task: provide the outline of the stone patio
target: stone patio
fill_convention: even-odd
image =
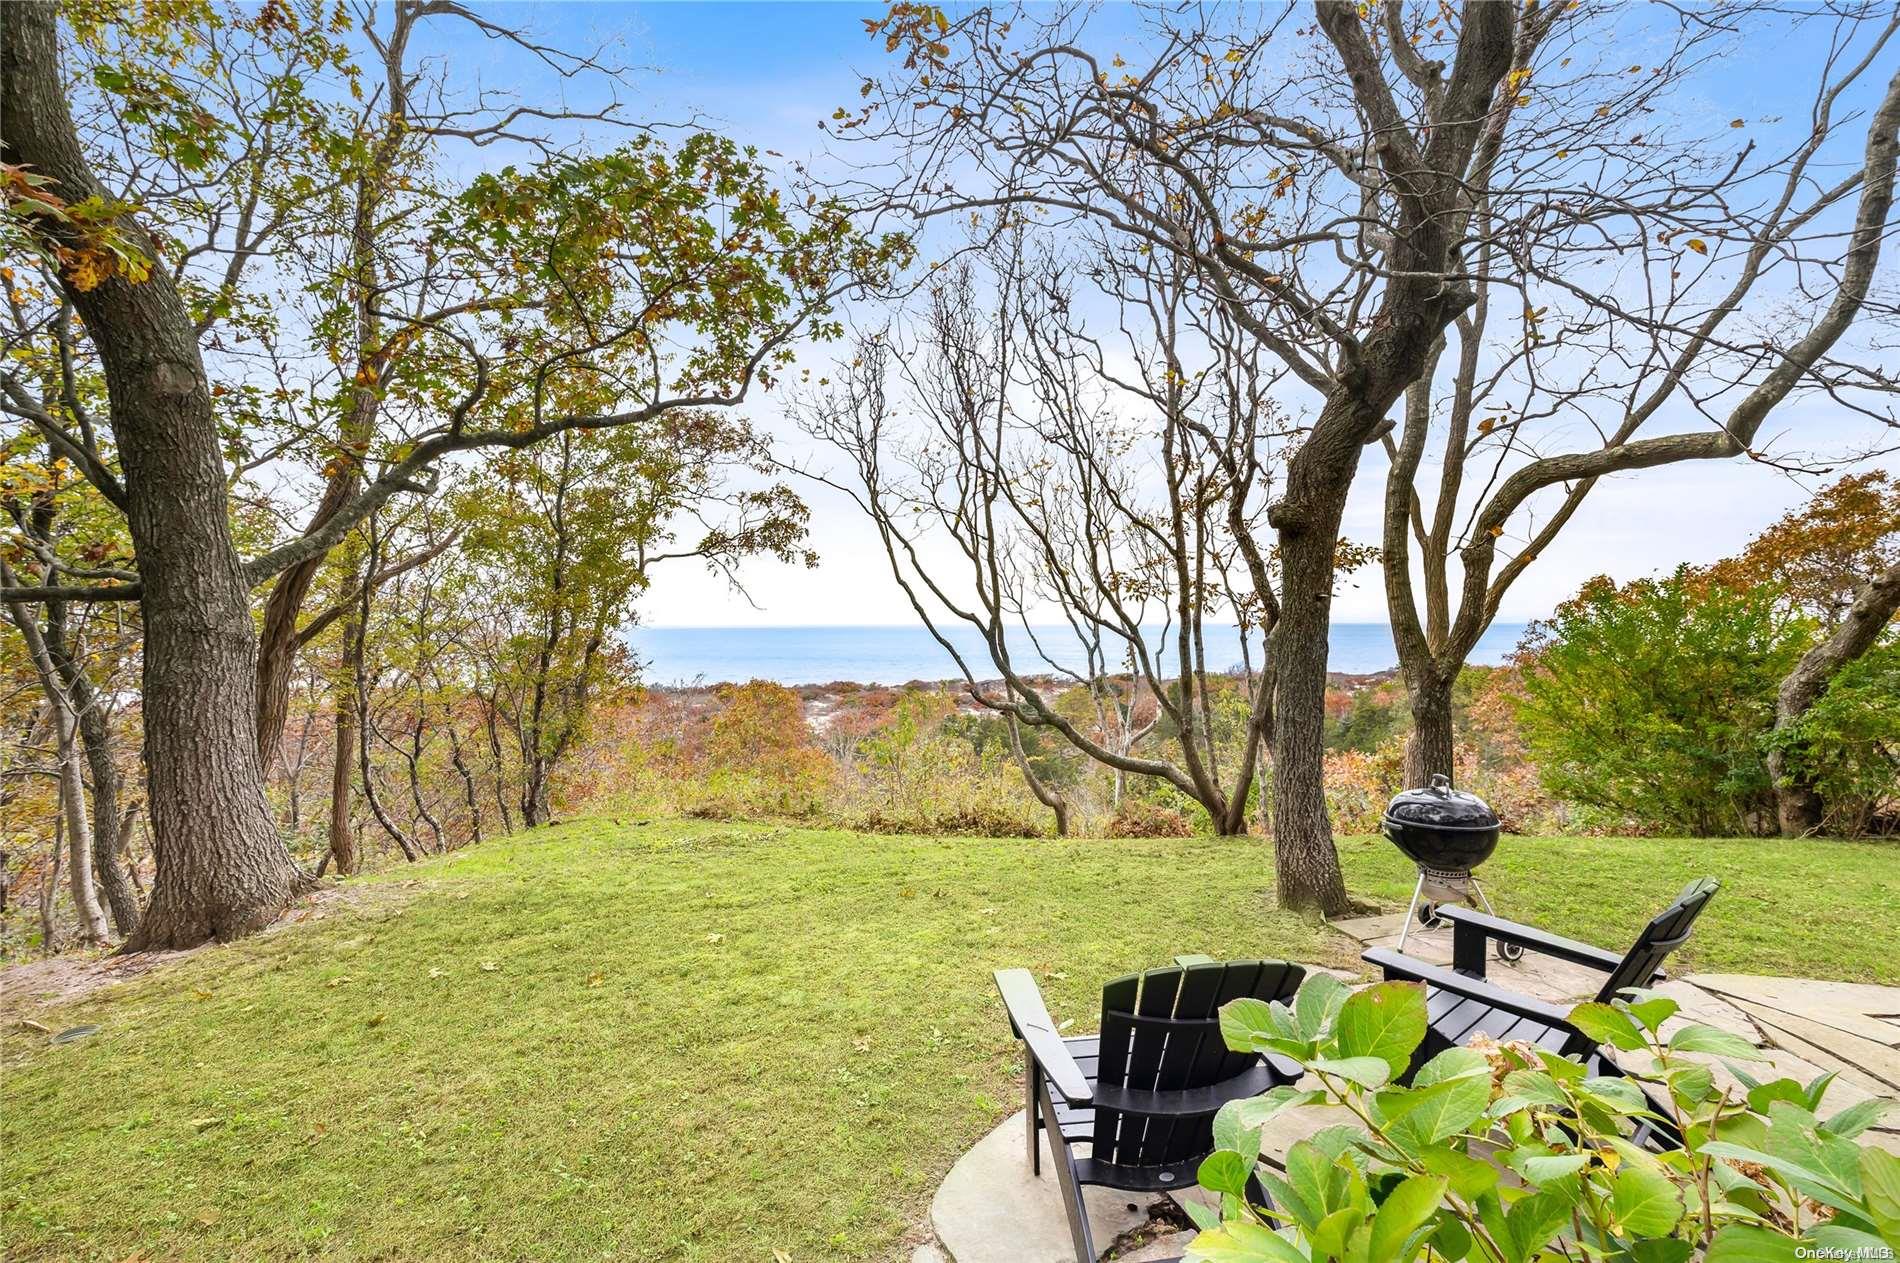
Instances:
[[[1733,974],[1692,974],[1668,979],[1657,988],[1682,1006],[1672,1023],[1705,1022],[1739,1034],[1764,1051],[1776,1077],[1788,1076],[1804,1082],[1831,1070],[1837,1074],[1824,1099],[1824,1112],[1836,1111],[1872,1096],[1900,1097],[1900,987]],[[955,1164],[932,1202],[930,1224],[934,1239],[918,1247],[912,1263],[1074,1263],[1046,1143],[1040,1179],[1031,1177],[1025,1153],[1025,1120],[1019,1112],[993,1130]],[[1087,1191],[1093,1236],[1098,1243],[1121,1241],[1123,1248],[1106,1256],[1129,1263],[1178,1257],[1192,1234],[1150,1223],[1149,1196],[1091,1189]],[[1575,1002],[1594,997],[1603,976],[1586,968],[1529,953],[1520,962],[1489,961],[1488,976],[1497,984],[1554,1002]],[[1343,1110],[1308,1109],[1283,1113],[1269,1128],[1266,1148],[1280,1152],[1302,1136],[1342,1120]],[[1333,927],[1366,946],[1397,946],[1403,918],[1394,914],[1336,922]],[[1415,930],[1407,937],[1406,954],[1448,965],[1451,955],[1449,930]],[[1865,1139],[1900,1154],[1900,1110],[1868,1134]],[[1709,1059],[1719,1081],[1734,1081],[1719,1064]]]

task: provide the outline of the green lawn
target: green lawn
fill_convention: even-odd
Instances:
[[[1188,951],[1349,963],[1340,936],[1272,909],[1270,855],[1260,842],[914,839],[679,820],[627,827],[594,820],[499,842],[367,882],[361,906],[197,957],[41,1019],[56,1027],[97,1022],[100,1033],[59,1047],[18,1029],[6,1031],[0,1116],[1,1236],[12,1259],[576,1259],[816,1261],[891,1258],[953,1158],[1015,1106],[1015,1056],[988,978],[993,967],[1027,964],[1041,977],[1057,1016],[1092,1023],[1093,991],[1111,974]],[[1701,968],[1899,981],[1884,918],[1900,903],[1900,848],[1868,844],[1512,838],[1487,870],[1501,911],[1614,946],[1688,877],[1714,872],[1728,885],[1700,926],[1688,963]],[[1409,893],[1409,867],[1381,841],[1355,838],[1342,844],[1353,888],[1395,904]]]

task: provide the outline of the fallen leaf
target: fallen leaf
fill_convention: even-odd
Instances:
[[[371,1016],[367,1021],[367,1026],[374,1027],[381,1025],[386,1019],[386,1014],[382,1013],[378,1013]]]
[[[42,1034],[52,1034],[51,1028],[39,1022],[29,1019],[21,1019],[18,1024],[22,1028],[32,1030]]]
[[[713,944],[717,944],[723,941],[725,936],[721,933],[713,932],[706,935],[706,942]]]
[[[195,998],[201,1001],[212,998],[213,992],[206,989],[198,988],[193,990]]]
[[[348,976],[340,976],[328,981],[325,986],[332,989],[348,983],[353,980]]]
[[[495,961],[487,960],[480,963],[480,970],[487,972],[493,972],[498,971],[500,967]]]
[[[586,985],[591,988],[595,988],[603,985],[605,976],[604,972],[596,971],[587,976]]]
[[[429,977],[434,978],[446,977],[449,972],[438,967],[431,967],[429,971]]]
[[[198,1132],[203,1132],[215,1127],[222,1125],[225,1120],[220,1117],[206,1117],[192,1120],[190,1125]]]

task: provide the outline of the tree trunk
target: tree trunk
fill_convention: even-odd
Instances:
[[[1774,729],[1778,737],[1796,725],[1822,695],[1841,668],[1866,653],[1875,644],[1900,605],[1900,562],[1863,586],[1842,622],[1826,639],[1808,651],[1797,663],[1779,688]],[[1823,803],[1811,784],[1789,768],[1785,744],[1771,744],[1767,763],[1776,789],[1778,823],[1783,836],[1795,837],[1813,833],[1823,825]]]
[[[245,578],[230,535],[221,437],[192,322],[162,261],[141,284],[115,274],[88,291],[63,286],[99,348],[124,478],[124,505],[143,587],[143,708],[149,808],[158,851],[152,901],[128,949],[180,948],[254,932],[278,918],[306,880],[275,830],[267,804],[255,737],[255,636]],[[49,5],[10,6],[0,30],[0,126],[9,159],[53,179],[53,191],[72,203],[94,196],[110,200],[85,163],[61,85],[56,9]],[[153,258],[158,251],[129,218],[120,229]]]
[[[123,855],[125,843],[119,806],[120,783],[109,722],[100,697],[76,656],[67,647],[63,617],[53,618],[49,607],[48,653],[77,712],[78,730],[92,780],[92,856],[115,929],[122,938],[135,934],[141,917],[140,900],[127,873]]]
[[[1276,682],[1273,747],[1276,898],[1282,908],[1319,911],[1330,917],[1348,915],[1354,906],[1345,889],[1324,792],[1324,705],[1335,544],[1343,497],[1331,514],[1331,523],[1282,534],[1283,581],[1280,617],[1271,638]]]
[[[551,818],[550,795],[550,770],[546,757],[531,754],[525,761],[521,808],[524,827],[533,828],[547,824]]]
[[[260,765],[268,768],[280,745],[288,711],[289,686],[297,648],[297,620],[303,603],[327,555],[321,554],[287,568],[276,580],[267,599],[255,667],[256,690],[255,731]],[[307,535],[328,523],[358,489],[361,480],[353,475],[333,474],[306,530]]]
[[[1434,774],[1453,779],[1455,758],[1451,692],[1448,685],[1435,678],[1408,682],[1413,728],[1406,744],[1404,764],[1404,784],[1408,788],[1429,786]]]
[[[92,832],[87,812],[73,700],[66,690],[37,620],[26,605],[12,604],[7,607],[9,615],[22,636],[50,712],[56,738],[59,817],[63,817],[68,848],[69,881],[81,938],[90,944],[109,941],[108,925],[94,885]],[[61,842],[56,831],[53,845],[57,848]]]
[[[1034,771],[1027,759],[1021,741],[1018,722],[1012,713],[1007,720],[1011,751],[1020,772],[1031,791],[1038,801],[1053,813],[1056,837],[1065,837],[1069,835],[1070,810],[1065,798],[1061,793],[1045,783]]]
[[[328,836],[330,857],[339,876],[348,876],[356,870],[356,856],[351,807],[353,759],[357,740],[355,727],[356,709],[354,701],[341,685],[335,690],[334,748],[333,752]],[[353,634],[346,628],[346,642]]]
[[[106,915],[98,897],[94,879],[92,831],[86,803],[75,724],[69,712],[57,705],[59,784],[67,824],[69,882],[83,940],[90,943],[106,943],[110,938]]]

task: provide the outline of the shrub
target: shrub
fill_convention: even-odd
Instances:
[[[1519,715],[1528,749],[1546,788],[1561,797],[1694,835],[1762,832],[1773,820],[1773,792],[1763,750],[1780,681],[1812,640],[1813,624],[1787,610],[1771,586],[1737,590],[1705,582],[1686,568],[1663,580],[1639,580],[1619,588],[1606,579],[1593,580],[1528,635]]]
[[[1173,838],[1193,836],[1194,830],[1186,817],[1178,811],[1126,796],[1104,830],[1104,836],[1110,838]]]
[[[1852,836],[1895,827],[1900,819],[1900,642],[1888,642],[1843,668],[1822,696],[1796,724],[1774,738],[1786,750],[1789,770],[1814,786],[1823,801],[1828,832]]]
[[[1332,976],[1310,974],[1292,1005],[1239,999],[1223,1008],[1221,1027],[1230,1048],[1298,1060],[1317,1088],[1284,1087],[1222,1107],[1213,1124],[1217,1149],[1199,1168],[1199,1184],[1220,1199],[1218,1212],[1191,1201],[1187,1211],[1203,1229],[1187,1249],[1187,1263],[1317,1263],[1322,1260],[1616,1260],[1628,1263],[1890,1257],[1900,1242],[1900,1157],[1855,1141],[1892,1103],[1874,1099],[1823,1117],[1819,1111],[1832,1074],[1805,1086],[1789,1078],[1761,1084],[1738,1072],[1741,1089],[1716,1089],[1711,1069],[1686,1053],[1757,1061],[1759,1052],[1738,1036],[1701,1024],[1682,1025],[1665,1041],[1658,1032],[1679,1006],[1655,992],[1632,991],[1612,1005],[1585,1003],[1569,1019],[1593,1038],[1648,1061],[1628,1077],[1592,1076],[1581,1062],[1522,1043],[1450,1048],[1425,1063],[1407,1085],[1398,1087],[1427,1031],[1423,987],[1391,981],[1352,994]],[[1260,1163],[1263,1124],[1285,1108],[1322,1102],[1356,1120],[1291,1145],[1278,1172]],[[1690,1147],[1657,1153],[1637,1142],[1638,1127],[1659,1108]],[[1257,1210],[1248,1194],[1256,1177],[1276,1209]]]

